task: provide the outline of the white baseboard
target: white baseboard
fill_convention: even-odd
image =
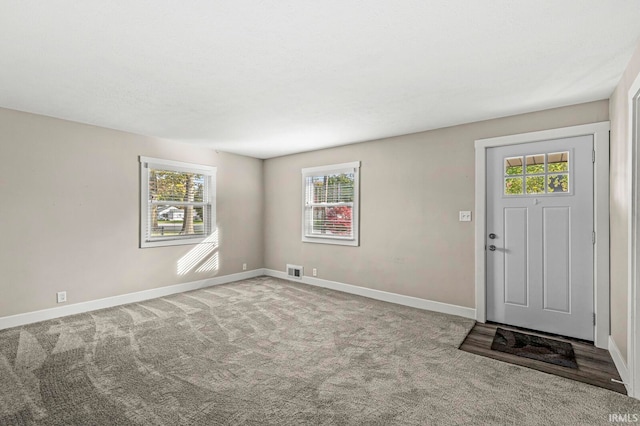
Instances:
[[[147,290],[110,297],[31,312],[4,317],[0,317],[0,330],[4,329],[61,317],[132,303],[166,296],[174,294],[208,287],[256,277],[264,275],[264,269],[256,269],[249,271],[180,284]]]
[[[476,309],[448,304],[384,291],[373,289],[332,281],[311,277],[303,276],[302,279],[292,279],[284,272],[268,269],[264,269],[264,274],[270,276],[277,278],[286,279],[295,282],[300,282],[311,285],[341,291],[347,293],[354,294],[374,299],[420,309],[455,315],[473,319],[475,319]]]
[[[614,340],[609,335],[608,344],[608,349],[615,365],[626,388],[629,394],[629,387],[628,383],[630,383],[629,374],[627,366],[623,359],[621,353]]]
[[[266,275],[283,279],[289,279],[285,272],[267,269],[255,269],[255,270],[163,287],[115,296],[31,312],[4,317],[0,317],[0,330],[81,313],[162,297],[178,293],[189,291]],[[292,281],[322,287],[379,300],[420,309],[450,314],[475,319],[475,309],[397,294],[343,283],[305,276],[300,280],[290,280]]]

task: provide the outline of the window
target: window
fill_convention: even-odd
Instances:
[[[359,189],[359,162],[353,162],[334,165],[302,169],[303,204],[302,233],[302,241],[309,242],[355,246],[359,245],[358,225]]]
[[[215,223],[215,167],[151,158],[140,156],[141,167],[141,248],[150,247],[199,243],[212,233]]]
[[[556,194],[566,194],[570,193],[569,159],[570,151],[541,154],[535,154],[508,158],[504,158],[504,196],[534,196]]]

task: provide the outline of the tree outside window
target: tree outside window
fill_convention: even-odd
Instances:
[[[359,162],[327,166],[303,169],[304,204],[303,209],[303,241],[329,244],[358,245],[358,207],[359,203],[358,194]]]
[[[189,244],[196,243],[211,234],[215,222],[213,218],[215,214],[215,167],[141,157],[141,181],[143,186],[141,190],[141,230],[141,248],[162,245]]]

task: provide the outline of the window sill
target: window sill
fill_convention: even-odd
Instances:
[[[311,237],[303,236],[302,242],[309,243],[314,243],[335,245],[352,246],[359,246],[359,242],[358,239],[350,239],[331,237]]]
[[[194,238],[174,239],[159,240],[147,241],[142,241],[139,248],[148,248],[169,246],[184,245],[192,245],[199,244],[205,241],[207,237],[203,235],[203,237]]]

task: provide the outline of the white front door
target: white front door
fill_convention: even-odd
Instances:
[[[593,137],[590,135],[492,148],[487,150],[486,178],[487,210],[486,236],[487,282],[487,320],[593,341],[594,336],[593,237]]]

